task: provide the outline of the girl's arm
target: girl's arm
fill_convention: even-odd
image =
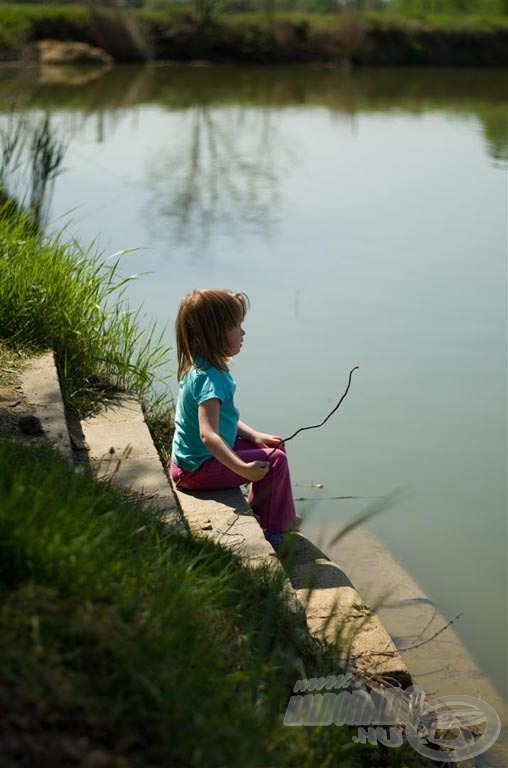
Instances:
[[[242,437],[252,442],[260,447],[275,447],[283,444],[283,437],[260,432],[250,427],[246,424],[240,421],[238,421],[238,431],[237,429],[238,436]]]
[[[250,481],[257,481],[262,479],[266,474],[269,468],[269,463],[264,461],[244,462],[227,444],[219,434],[220,401],[216,397],[201,403],[198,407],[198,418],[201,440],[214,457],[232,471]]]

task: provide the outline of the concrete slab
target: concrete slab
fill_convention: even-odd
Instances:
[[[308,626],[311,633],[332,643],[339,642],[341,661],[344,669],[369,681],[391,685],[395,684],[406,687],[412,684],[411,675],[392,639],[377,615],[356,590],[346,573],[312,542],[300,533],[293,533],[288,543],[287,553],[282,555],[285,568],[291,583],[306,612]]]
[[[191,531],[196,535],[208,538],[229,549],[238,556],[246,567],[255,568],[266,567],[279,574],[282,578],[283,590],[288,605],[295,615],[299,616],[304,626],[306,625],[305,615],[301,605],[286,575],[282,565],[271,546],[265,538],[261,528],[240,489],[236,488],[212,491],[184,491],[173,488],[183,515]]]
[[[239,488],[211,491],[190,492],[173,488],[184,517],[189,526],[196,534],[206,536],[234,551],[244,560],[268,558],[273,564],[278,562],[273,549],[264,536],[262,531]]]
[[[314,544],[300,533],[291,534],[279,560],[264,537],[263,533],[240,490],[236,488],[223,491],[190,492],[173,489],[190,529],[197,535],[206,536],[232,550],[247,564],[252,567],[267,565],[275,569],[282,568],[285,575],[285,594],[296,610],[304,610],[309,632],[332,643],[341,638],[344,668],[365,679],[406,686],[411,685],[411,677],[391,638],[376,615],[365,603],[355,589],[346,574]]]
[[[471,696],[487,702],[496,712],[501,720],[502,728],[498,741],[485,753],[476,758],[481,768],[505,768],[508,764],[508,716],[507,703],[489,679],[482,673],[474,659],[461,641],[453,625],[448,625],[448,619],[404,568],[398,563],[373,531],[365,525],[347,534],[337,545],[329,548],[330,557],[339,559],[361,593],[376,609],[384,626],[390,631],[399,652],[410,668],[413,682],[425,690],[428,698],[447,696]],[[309,526],[309,534],[316,540],[326,541],[328,532],[323,528]]]
[[[126,393],[119,393],[102,405],[100,424],[123,424],[131,422],[138,423],[143,417],[142,409],[138,399],[135,397]]]
[[[102,406],[99,412],[81,421],[83,434],[89,449],[88,458],[91,469],[99,479],[105,480],[130,490],[155,506],[164,513],[165,520],[170,524],[177,525],[183,533],[185,527],[173,493],[148,429],[139,401],[133,396],[122,394]]]
[[[64,406],[53,352],[49,351],[31,359],[28,363],[22,375],[21,384],[24,396],[33,407],[37,416],[48,439],[63,456],[72,462],[72,449],[68,432]]]
[[[147,429],[141,429],[139,424],[144,424],[142,416],[136,421],[131,420],[124,422],[111,422],[107,420],[103,420],[101,411],[101,418],[87,421],[86,438],[87,443],[93,442],[95,455],[105,456],[109,454],[122,455],[129,445],[131,457],[145,457],[152,458],[154,448],[150,433]]]
[[[183,510],[185,515],[198,514],[208,514],[214,512],[222,514],[226,514],[231,512],[239,514],[244,512],[252,514],[245,498],[239,488],[235,488],[207,491],[189,491],[178,489],[173,487],[174,493]]]

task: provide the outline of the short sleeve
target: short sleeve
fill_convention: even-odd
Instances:
[[[213,375],[213,372],[203,371],[196,376],[193,387],[192,393],[196,403],[199,405],[208,400],[215,398],[219,399],[222,404],[227,394],[226,388],[224,382],[219,378]]]

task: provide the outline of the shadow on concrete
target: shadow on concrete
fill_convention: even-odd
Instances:
[[[288,536],[283,548],[279,551],[279,555],[293,587],[297,589],[323,589],[345,587],[355,588],[353,584],[345,573],[337,564],[332,562],[322,550],[299,532],[291,532]]]
[[[189,498],[193,498],[199,501],[209,501],[226,508],[225,512],[229,511],[241,514],[254,515],[245,498],[238,487],[216,490],[207,490],[197,491],[180,488],[176,492],[183,494]]]
[[[83,467],[87,473],[92,474],[92,467],[89,456],[88,449],[78,413],[73,408],[65,407],[65,416],[72,450],[74,465]]]

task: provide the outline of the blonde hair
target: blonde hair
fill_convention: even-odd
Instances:
[[[226,370],[230,355],[227,342],[226,333],[244,320],[249,304],[248,297],[243,293],[236,293],[226,290],[200,289],[194,291],[183,298],[180,304],[175,324],[178,366],[178,379],[179,381],[192,366],[197,355],[221,370]]]

